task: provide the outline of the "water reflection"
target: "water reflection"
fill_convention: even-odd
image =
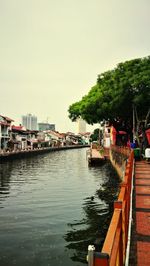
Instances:
[[[113,202],[117,199],[118,193],[118,188],[120,181],[117,174],[110,164],[111,163],[107,163],[103,168],[103,184],[101,184],[99,189],[91,197],[85,198],[82,208],[83,208],[85,218],[68,225],[70,228],[63,238],[69,243],[65,246],[69,249],[73,250],[73,254],[71,258],[74,261],[79,262],[86,263],[87,248],[89,244],[94,244],[97,250],[101,250],[110,222],[112,216],[113,210]]]
[[[19,187],[26,183],[33,183],[34,179],[37,180],[36,173],[39,168],[40,172],[44,166],[44,160],[45,156],[43,155],[44,156],[40,155],[42,156],[37,157],[22,159],[0,163],[0,204],[2,204],[2,201],[6,199],[9,195],[10,194],[12,189],[13,189],[13,185],[14,183],[17,188]],[[35,174],[35,179],[34,177]]]
[[[9,186],[10,180],[10,179],[12,168],[11,168],[9,163],[7,163],[6,162],[5,167],[1,164],[0,165],[0,196],[1,198],[5,198],[9,193],[10,185]]]
[[[80,266],[84,264],[87,252],[87,245],[96,242],[100,245],[103,241],[106,224],[109,223],[108,214],[110,211],[112,198],[115,194],[116,180],[113,181],[112,174],[108,165],[98,168],[88,168],[85,150],[70,150],[59,152],[51,153],[21,160],[17,160],[0,164],[0,205],[2,208],[0,214],[0,232],[1,236],[0,247],[0,266],[7,266],[14,265],[19,266],[36,265],[43,266],[67,266]]]

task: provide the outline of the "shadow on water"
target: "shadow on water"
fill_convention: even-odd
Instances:
[[[63,238],[69,243],[65,246],[69,249],[73,251],[73,256],[70,258],[74,261],[83,263],[87,263],[86,261],[87,249],[89,244],[94,244],[97,250],[101,250],[107,231],[109,226],[113,211],[113,202],[117,199],[120,180],[116,172],[109,162],[103,166],[103,184],[101,184],[99,189],[91,197],[85,198],[82,208],[84,213],[85,219],[78,221],[74,221],[74,223],[68,225],[70,229]]]

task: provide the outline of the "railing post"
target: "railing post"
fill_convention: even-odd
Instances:
[[[89,245],[88,248],[88,254],[87,256],[88,266],[110,266],[109,263],[109,255],[106,253],[99,252],[95,252],[95,248],[94,245]]]
[[[88,248],[88,255],[87,256],[88,266],[95,266],[94,261],[94,253],[95,249],[94,245],[89,245]]]
[[[117,209],[121,209],[122,211],[122,201],[114,201],[114,209],[117,208]]]
[[[120,234],[119,249],[119,266],[123,266],[123,262],[124,258],[122,257],[124,257],[123,253],[124,255],[123,249],[124,251],[123,236],[123,228],[124,226],[123,221],[124,223],[123,218],[123,202],[121,201],[115,201],[114,204],[114,209],[120,209],[122,213],[121,218],[119,224],[120,230]]]
[[[120,184],[122,185],[120,186],[125,188],[125,194],[122,209],[123,207],[122,211],[122,215],[123,219],[124,238],[123,239],[125,247],[124,248],[124,254],[125,256],[125,252],[127,241],[128,228],[129,212],[129,201],[128,203],[129,197],[129,189],[127,183],[123,182],[125,183]]]
[[[109,261],[109,255],[106,253],[95,252],[94,255],[94,266],[110,266]]]

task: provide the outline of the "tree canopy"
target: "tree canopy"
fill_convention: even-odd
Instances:
[[[119,119],[126,123],[132,123],[133,111],[133,105],[135,109],[136,121],[145,121],[145,127],[149,121],[150,113],[150,56],[142,58],[135,59],[118,64],[116,68],[98,75],[96,85],[89,90],[88,94],[83,97],[79,102],[76,102],[69,106],[69,118],[74,122],[78,117],[82,117],[87,123],[92,124],[97,123],[103,120],[107,120],[114,121]]]

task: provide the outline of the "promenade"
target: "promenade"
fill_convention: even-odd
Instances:
[[[100,266],[146,266],[150,266],[150,163],[144,160],[138,161],[134,161],[134,154],[132,149],[128,156],[127,164],[125,170],[124,181],[121,183],[118,198],[114,203],[114,210],[113,214],[102,249],[103,250],[94,252],[94,261],[90,255],[89,258],[89,265]],[[122,150],[117,147],[112,147],[111,151],[112,152],[111,160],[117,163],[117,159],[114,152],[118,153],[125,154]],[[89,246],[89,256],[92,252],[93,246]],[[132,176],[133,178],[133,195],[132,192]],[[132,207],[130,212],[130,204],[132,200]],[[118,160],[119,164],[121,162]]]
[[[135,174],[134,185],[133,208],[133,214],[132,235],[130,249],[130,256],[129,265],[132,266],[146,266],[150,265],[150,164],[144,161],[136,161],[135,164]]]

